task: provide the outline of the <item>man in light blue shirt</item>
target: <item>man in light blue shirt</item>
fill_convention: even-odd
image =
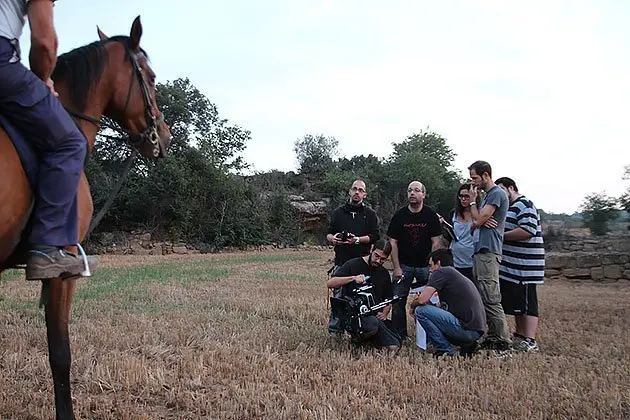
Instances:
[[[502,256],[503,237],[506,217],[509,206],[509,200],[506,193],[493,183],[492,176],[492,170],[490,164],[484,161],[476,161],[468,168],[473,186],[470,193],[473,222],[471,229],[475,231],[474,235],[475,241],[473,263],[473,272],[485,307],[488,326],[488,332],[482,346],[488,349],[499,350],[508,350],[511,343],[504,311],[501,302],[501,297],[499,281],[499,269]],[[479,188],[487,193],[477,209],[477,200]]]

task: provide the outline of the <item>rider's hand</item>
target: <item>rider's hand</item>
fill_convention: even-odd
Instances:
[[[58,94],[56,90],[55,89],[53,80],[49,78],[49,79],[45,81],[45,83],[51,91],[52,94],[56,97],[58,97]]]

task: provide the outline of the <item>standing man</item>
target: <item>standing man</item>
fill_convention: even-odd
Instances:
[[[499,275],[502,300],[502,305],[506,314],[515,316],[516,329],[513,338],[512,349],[525,352],[539,350],[538,345],[535,339],[537,331],[539,317],[536,286],[544,283],[544,258],[545,254],[540,217],[535,205],[519,192],[514,180],[503,176],[495,181],[496,185],[507,193],[510,204],[506,218],[502,256]]]
[[[439,242],[442,232],[439,218],[435,211],[423,203],[427,191],[420,181],[414,181],[409,184],[407,191],[408,205],[398,210],[391,219],[387,233],[392,247],[392,258],[393,266],[394,295],[403,296],[402,300],[393,304],[392,321],[394,327],[403,340],[407,338],[407,314],[406,307],[407,299],[412,282],[416,280],[418,287],[426,284],[429,271],[428,263],[430,253],[439,248]]]
[[[473,273],[485,307],[488,326],[488,332],[486,338],[482,344],[483,348],[502,351],[509,350],[511,342],[505,315],[501,302],[501,293],[499,283],[499,268],[502,257],[502,249],[506,215],[509,206],[507,194],[492,181],[492,170],[490,164],[484,161],[476,161],[468,169],[473,186],[469,192],[471,201],[470,205],[473,221],[471,229],[474,233],[474,240]],[[476,201],[479,189],[485,190],[486,194],[478,209]]]
[[[51,75],[56,63],[58,42],[53,20],[53,0],[1,0],[0,5],[0,113],[22,133],[39,155],[40,161],[29,242],[30,248],[26,269],[26,279],[31,280],[40,280],[63,276],[77,275],[84,270],[83,260],[76,255],[65,251],[63,247],[76,245],[78,241],[78,221],[77,190],[86,155],[87,142],[75,123],[58,100]],[[21,64],[19,41],[27,15],[31,31],[30,70]]]
[[[333,276],[336,269],[352,258],[362,257],[368,255],[372,244],[380,238],[377,215],[373,210],[365,205],[364,201],[367,196],[366,183],[359,179],[354,181],[350,189],[348,202],[334,210],[331,216],[327,237],[328,242],[334,245],[335,259],[332,271]],[[333,316],[331,311],[329,323],[329,332],[343,332],[339,327],[339,320]]]

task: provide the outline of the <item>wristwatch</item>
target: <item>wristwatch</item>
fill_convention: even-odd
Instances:
[[[469,206],[476,206],[477,204],[477,203],[473,201],[471,202],[470,202]]]
[[[360,238],[358,235],[355,239],[355,245],[361,244],[360,243]]]

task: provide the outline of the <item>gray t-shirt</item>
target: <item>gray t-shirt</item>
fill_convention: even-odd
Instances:
[[[0,36],[4,37],[10,40],[18,40],[21,36],[26,19],[27,11],[27,4],[29,0],[0,0]]]
[[[486,326],[486,316],[484,306],[479,292],[471,280],[466,277],[453,268],[447,266],[435,270],[430,276],[427,285],[435,288],[438,292],[440,300],[447,303],[449,312],[459,320],[462,327],[468,330],[484,331]]]
[[[487,205],[491,205],[495,207],[495,211],[492,217],[497,221],[498,225],[496,228],[487,228],[483,226],[478,228],[479,232],[475,237],[476,238],[474,252],[477,253],[483,250],[496,254],[501,255],[502,251],[503,237],[506,217],[509,206],[509,200],[506,193],[496,185],[488,190],[486,196],[479,208],[479,212]]]

